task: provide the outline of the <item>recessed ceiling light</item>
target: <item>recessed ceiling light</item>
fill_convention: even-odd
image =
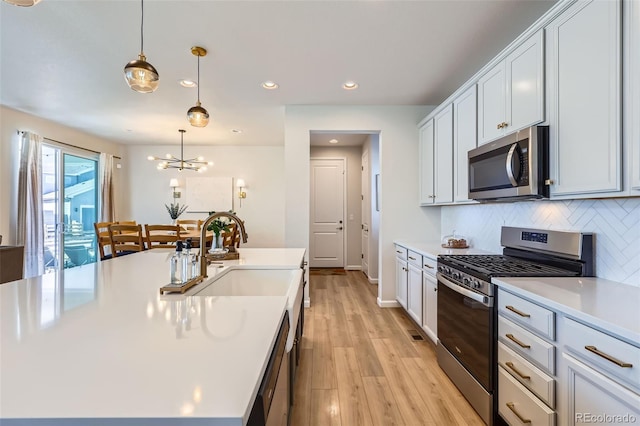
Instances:
[[[184,87],[188,88],[192,88],[197,86],[197,82],[188,79],[184,79],[179,81],[179,84]]]
[[[269,90],[277,89],[279,86],[278,84],[272,81],[266,81],[262,83],[262,87]]]
[[[346,90],[353,90],[358,88],[358,83],[357,83],[353,81],[348,81],[344,83],[343,83],[342,87]]]
[[[238,134],[242,133],[242,130],[240,129],[231,129],[231,132],[234,133]]]
[[[337,144],[338,142],[338,140],[336,139],[332,139],[328,142],[331,144]]]

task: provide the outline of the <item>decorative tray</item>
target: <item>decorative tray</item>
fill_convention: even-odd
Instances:
[[[179,293],[183,294],[189,289],[204,280],[204,277],[198,276],[184,283],[174,284],[168,284],[160,288],[160,294],[162,295],[167,292],[172,293]]]
[[[205,256],[208,262],[215,261],[231,260],[235,260],[239,259],[239,252],[228,252],[224,253],[216,254],[207,253]]]

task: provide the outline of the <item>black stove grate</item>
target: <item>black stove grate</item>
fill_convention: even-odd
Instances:
[[[576,272],[539,263],[531,262],[503,255],[447,255],[443,257],[464,268],[483,273],[490,276],[534,277],[537,276],[576,276]]]

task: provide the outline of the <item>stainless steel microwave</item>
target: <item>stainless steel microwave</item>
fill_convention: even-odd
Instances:
[[[549,167],[548,126],[532,126],[476,148],[468,152],[469,184],[469,198],[483,202],[496,201],[515,201],[527,199],[549,198]]]

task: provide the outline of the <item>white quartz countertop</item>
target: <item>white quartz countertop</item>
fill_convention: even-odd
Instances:
[[[170,251],[152,250],[42,276],[0,285],[0,424],[92,425],[96,424],[159,425],[243,425],[247,420],[286,308],[287,296],[206,296],[160,295],[159,288],[168,280]],[[281,269],[300,268],[305,249],[240,249],[240,260],[224,262],[224,268],[208,267],[210,277],[230,267],[247,268],[252,267]],[[36,419],[24,423],[15,419]]]
[[[630,343],[640,346],[640,287],[633,286],[595,277],[555,278],[510,278],[503,277],[491,279],[493,283],[506,290],[511,291],[596,327],[607,333],[614,334]]]
[[[484,250],[476,249],[472,247],[464,249],[458,248],[443,248],[440,241],[426,242],[419,242],[403,240],[395,240],[394,243],[401,246],[419,253],[432,259],[436,259],[438,255],[451,255],[453,254],[458,255],[481,254],[494,254]]]

